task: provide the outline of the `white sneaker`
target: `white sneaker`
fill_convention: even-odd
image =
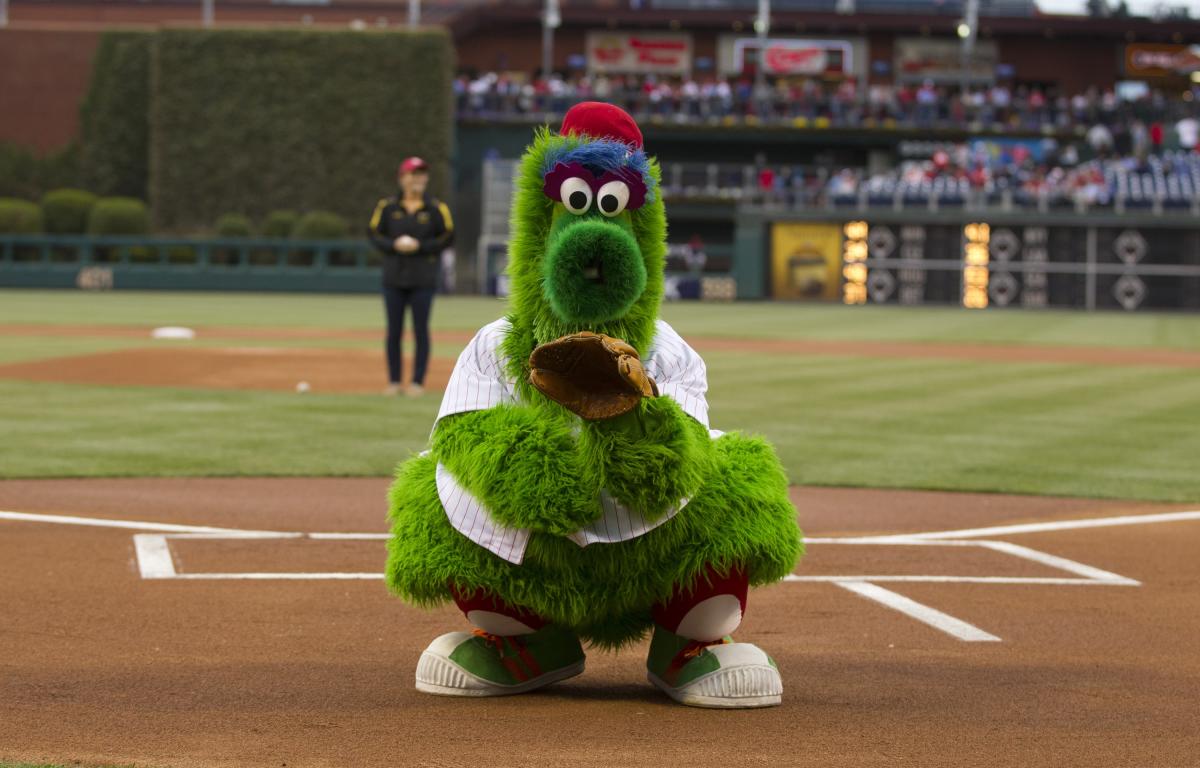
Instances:
[[[409,397],[414,398],[422,396],[424,392],[424,387],[420,384],[414,383],[410,383],[406,389],[405,394]]]
[[[584,654],[577,638],[565,630],[554,627],[546,627],[528,635],[502,637],[480,632],[450,632],[435,639],[422,654],[416,668],[415,681],[417,690],[435,695],[477,697],[498,696],[524,693],[583,673],[585,662]]]
[[[647,664],[649,681],[675,701],[688,706],[712,708],[760,708],[780,705],[782,698],[782,682],[774,661],[762,650],[750,643],[736,643],[727,637],[723,643],[709,644],[693,642],[660,628],[656,627]]]

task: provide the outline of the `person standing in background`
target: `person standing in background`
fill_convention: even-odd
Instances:
[[[389,383],[385,393],[393,396],[401,391],[401,350],[405,308],[410,307],[416,344],[413,374],[405,394],[414,397],[422,395],[430,350],[429,320],[440,269],[442,251],[452,244],[454,233],[452,216],[447,205],[427,194],[429,176],[427,163],[419,157],[409,157],[402,162],[398,170],[399,196],[380,199],[370,220],[368,235],[373,244],[383,255],[382,286],[387,320],[386,353]]]

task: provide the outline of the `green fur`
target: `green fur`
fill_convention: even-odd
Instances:
[[[573,320],[594,326],[622,317],[643,292],[647,281],[646,269],[637,244],[632,235],[619,225],[602,220],[598,213],[590,217],[576,217],[568,213],[557,217],[559,222],[575,221],[552,229],[549,249],[543,265],[545,297],[554,313],[562,320]],[[595,282],[584,277],[583,269],[598,260],[602,260],[603,282]]]
[[[624,504],[639,511],[650,521],[656,520],[679,501],[694,494],[713,470],[712,441],[706,428],[685,414],[674,400],[663,397],[642,400],[634,411],[614,419],[588,423],[581,435],[580,445],[587,455],[587,464],[601,468],[601,485]]]
[[[599,514],[600,477],[594,464],[585,459],[564,416],[549,410],[518,406],[498,406],[493,408],[448,416],[439,423],[432,442],[432,451],[463,486],[470,489],[487,507],[497,521],[511,527],[526,528],[558,535],[567,535],[593,521]]]
[[[485,588],[512,604],[523,606],[601,646],[614,647],[640,638],[651,625],[650,608],[669,597],[676,583],[690,588],[710,562],[721,572],[736,564],[744,564],[753,585],[772,583],[789,574],[802,548],[782,469],[766,441],[730,433],[712,442],[714,472],[678,515],[644,535],[618,544],[594,544],[582,549],[569,540],[543,533],[533,534],[522,565],[509,564],[452,529],[437,494],[434,477],[436,461],[431,455],[412,459],[400,466],[390,493],[393,537],[389,541],[387,581],[391,589],[408,601],[431,607],[449,600],[448,583]]]
[[[791,572],[802,546],[783,471],[770,446],[762,439],[729,433],[716,440],[669,397],[646,398],[630,414],[600,422],[582,422],[528,384],[528,357],[536,345],[585,329],[626,340],[644,356],[652,340],[663,289],[666,225],[661,195],[650,196],[642,207],[607,220],[593,213],[576,216],[544,194],[542,173],[552,158],[582,147],[586,139],[561,137],[540,129],[522,161],[516,180],[510,245],[511,327],[500,347],[521,404],[453,415],[439,421],[428,453],[400,465],[389,495],[391,523],[387,585],[405,600],[430,607],[450,599],[450,585],[489,591],[511,604],[524,607],[600,646],[614,647],[641,637],[651,624],[651,606],[670,597],[676,587],[690,588],[711,565],[719,572],[743,566],[754,585],[775,582]],[[505,525],[533,531],[521,565],[511,565],[452,528],[437,494],[435,472],[439,461]],[[601,488],[654,522],[686,498],[687,504],[672,518],[631,541],[582,547],[563,537],[599,518]],[[578,271],[597,252],[604,255],[605,288],[580,281]],[[649,158],[645,166],[656,188],[660,168]]]

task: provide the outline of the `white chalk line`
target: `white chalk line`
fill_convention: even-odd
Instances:
[[[954,637],[967,642],[1000,642],[1001,638],[991,634],[973,625],[872,583],[853,580],[841,580],[833,582],[840,587],[895,610]]]
[[[206,526],[199,526],[124,520],[118,520],[61,515],[26,513],[0,510],[0,520],[57,524],[150,531],[158,531],[176,533],[205,533],[239,535],[247,537],[267,532]]]
[[[874,582],[897,583],[938,583],[1137,586],[1140,582],[1095,567],[1008,542],[981,540],[985,536],[1196,520],[1200,519],[1200,510],[1192,511],[1111,517],[884,536],[808,538],[806,543],[848,545],[982,547],[1074,574],[1080,578],[935,576],[917,575],[807,576],[791,574],[784,581],[831,583],[889,607],[959,639],[975,642],[995,642],[1001,639],[956,618],[879,586]],[[382,580],[383,573],[177,573],[167,539],[261,539],[384,540],[390,536],[385,533],[255,531],[251,530],[0,511],[0,519],[160,532],[134,535],[139,571],[144,579],[231,580]]]
[[[826,575],[804,576],[790,573],[782,581],[804,583],[835,583],[843,581],[914,583],[969,584],[980,584],[1088,586],[1136,586],[1140,583],[1132,580],[1109,581],[1081,578],[1037,577],[994,577],[972,576],[920,575]]]
[[[908,534],[902,534],[867,537],[859,537],[859,540],[880,542],[915,539],[928,541],[944,539],[958,539],[979,538],[993,536],[1133,525],[1200,520],[1200,510],[1193,510],[1143,515],[1132,515],[999,526]]]
[[[385,577],[383,573],[363,573],[341,572],[318,573],[298,572],[251,573],[191,573],[177,574],[166,578],[190,580],[340,580],[381,580]]]
[[[980,540],[977,544],[989,549],[1076,574],[1099,583],[1138,586],[1140,582],[1117,574],[1071,560],[1008,542],[985,540]]]

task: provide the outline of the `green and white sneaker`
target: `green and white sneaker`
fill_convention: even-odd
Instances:
[[[416,669],[416,688],[420,691],[437,695],[482,697],[524,693],[583,673],[585,662],[584,652],[577,638],[565,629],[548,626],[530,634],[513,636],[492,635],[481,631],[448,633],[435,639],[422,654]]]
[[[713,708],[752,708],[778,706],[782,699],[782,682],[775,662],[754,644],[733,642],[730,636],[711,643],[690,640],[656,625],[651,643],[647,664],[649,681],[677,702],[690,706]]]

